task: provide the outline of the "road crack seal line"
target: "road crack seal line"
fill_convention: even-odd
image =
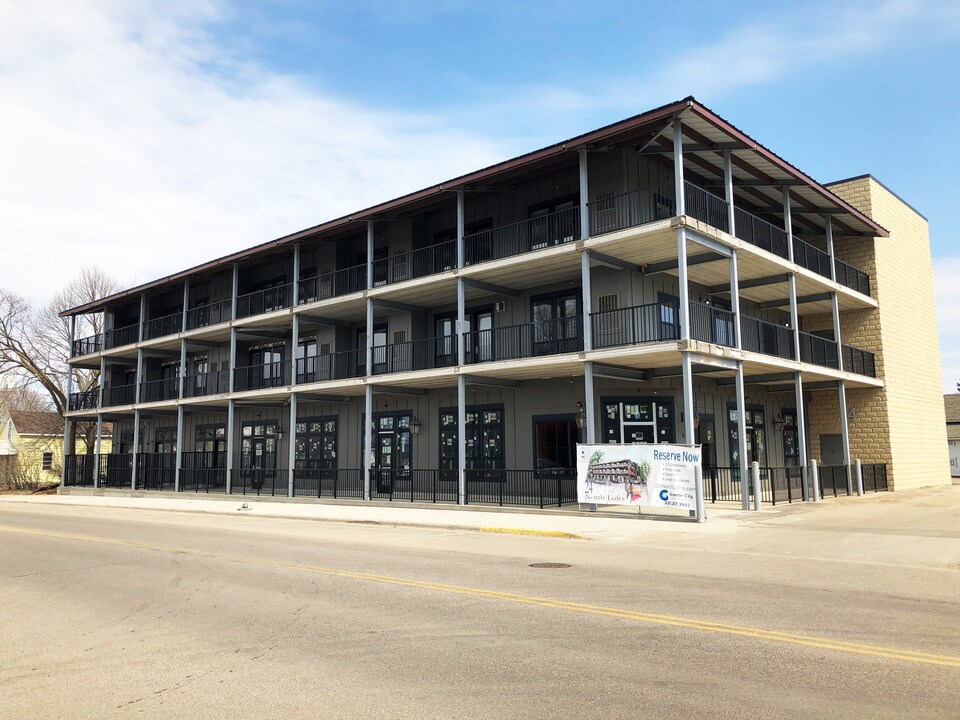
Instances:
[[[264,566],[345,578],[482,598],[635,621],[752,638],[835,651],[939,666],[960,668],[960,657],[844,641],[837,639],[813,636],[658,614],[595,605],[584,603],[419,580],[308,565],[269,559],[256,559],[208,551],[173,547],[97,536],[0,526],[0,532],[5,532],[130,547],[159,552],[176,553],[256,566]]]

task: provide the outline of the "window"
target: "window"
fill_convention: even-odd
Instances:
[[[602,434],[603,442],[616,444],[657,443],[671,443],[675,441],[674,426],[674,401],[668,398],[652,399],[620,399],[602,399]]]
[[[41,469],[46,471],[53,470],[53,452],[45,452],[42,454],[41,465]]]
[[[295,452],[296,468],[301,469],[337,469],[337,418],[332,416],[300,419],[296,425]]]
[[[504,413],[502,404],[487,406],[467,406],[465,415],[466,437],[466,469],[504,469]],[[446,471],[443,475],[444,479],[450,479],[450,472],[455,473],[458,467],[458,433],[456,408],[445,408],[440,410],[439,456],[441,470]]]

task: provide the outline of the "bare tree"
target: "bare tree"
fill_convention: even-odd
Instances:
[[[97,389],[99,382],[99,370],[70,368],[67,363],[70,352],[70,318],[59,317],[62,311],[101,299],[119,289],[117,281],[99,268],[85,268],[44,307],[34,308],[24,297],[0,288],[0,383],[10,391],[22,392],[24,388],[36,388],[49,397],[52,408],[62,417],[68,408],[67,385],[68,373],[72,373],[74,391],[81,392]],[[103,333],[103,313],[77,316],[76,338]],[[81,428],[81,434],[88,436],[92,431],[88,428]],[[93,445],[87,437],[88,452]]]

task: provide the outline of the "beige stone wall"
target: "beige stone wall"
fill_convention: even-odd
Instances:
[[[858,419],[850,425],[852,457],[878,461],[888,459],[891,490],[950,483],[943,401],[940,386],[940,360],[935,317],[929,235],[926,220],[870,177],[831,186],[831,191],[866,213],[891,232],[889,239],[836,238],[836,256],[871,274],[871,293],[880,305],[876,310],[842,313],[841,331],[844,342],[877,353],[877,375],[885,382],[883,390],[850,390],[847,397],[848,409],[854,410]],[[823,393],[815,393],[810,407],[811,423],[815,417],[818,427],[811,426],[811,441],[839,418],[835,400]],[[806,326],[814,330],[822,318],[811,318]]]

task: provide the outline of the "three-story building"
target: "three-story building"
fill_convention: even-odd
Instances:
[[[948,480],[939,389],[926,370],[939,364],[932,314],[932,282],[925,220],[868,176],[825,188],[700,104],[691,97],[520,157],[69,310],[65,315],[104,313],[104,334],[73,341],[72,366],[100,369],[102,383],[94,391],[71,395],[69,418],[114,422],[112,453],[65,457],[63,484],[120,488],[542,505],[575,501],[576,443],[700,443],[707,500],[744,499],[747,465],[755,460],[763,467],[764,499],[797,499],[810,495],[808,467],[817,458],[826,492],[846,492],[854,485],[853,458],[870,463],[866,483],[905,486],[938,481],[938,451]],[[908,425],[922,447],[899,447],[896,428]],[[920,298],[906,309],[893,282],[910,285]],[[934,455],[920,468],[909,459],[928,444]],[[941,416],[928,418],[927,394],[935,400]]]

